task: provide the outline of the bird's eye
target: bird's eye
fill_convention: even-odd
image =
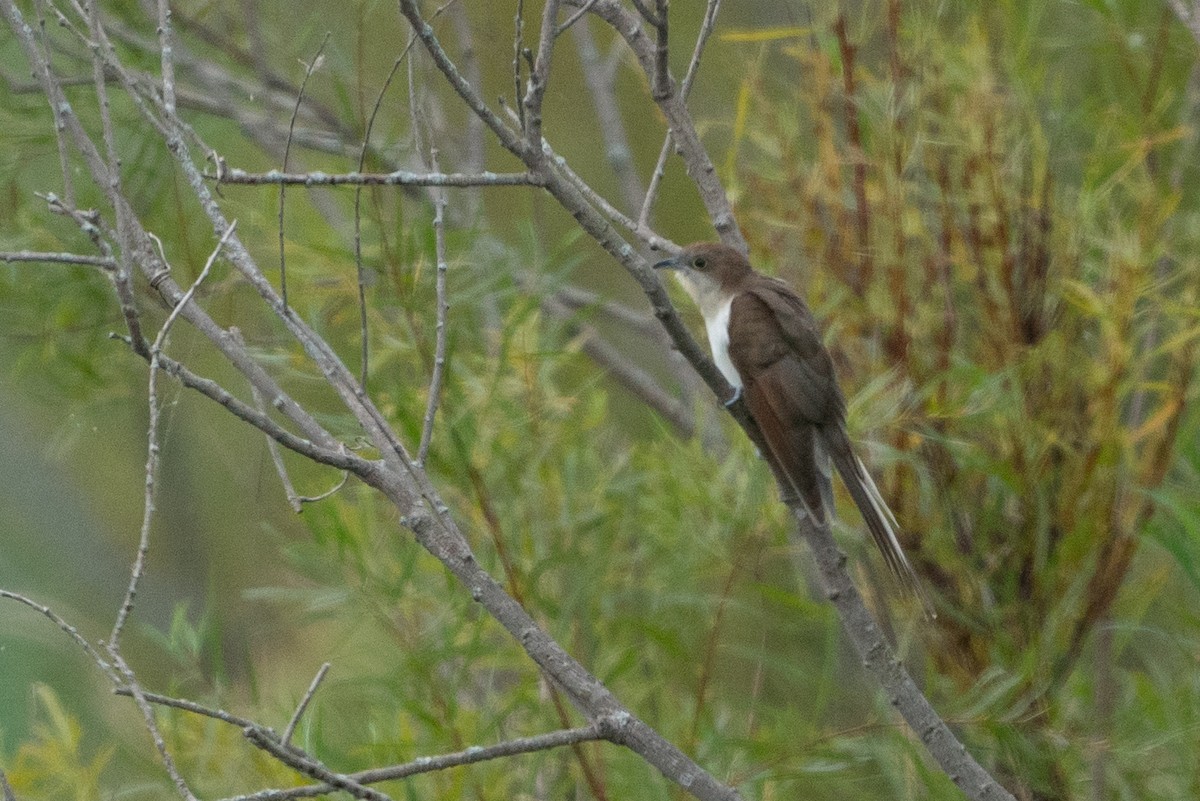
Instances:
[[[705,257],[696,257],[693,261],[693,266],[697,269],[704,269],[707,263]]]

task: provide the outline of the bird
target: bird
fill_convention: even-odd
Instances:
[[[744,253],[716,241],[689,244],[674,256],[654,264],[656,270],[672,270],[703,315],[714,363],[735,391],[727,406],[742,398],[762,434],[770,456],[784,480],[783,495],[799,498],[810,515],[823,524],[833,512],[831,464],[835,466],[887,565],[902,585],[920,599],[931,617],[933,610],[897,537],[900,527],[862,461],[855,453],[847,431],[845,399],[839,387],[830,353],[824,346],[818,324],[804,300],[784,282],[755,271]]]

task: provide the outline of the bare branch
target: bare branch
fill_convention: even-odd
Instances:
[[[326,32],[314,58],[306,67],[304,77],[300,85],[293,108],[284,149],[281,169],[286,174],[296,121],[308,82],[313,74],[323,63],[323,51],[330,37],[330,32]],[[280,270],[280,283],[283,308],[288,309],[288,296],[286,274],[285,233],[284,229],[286,184],[281,182],[279,186],[278,235]],[[167,116],[174,116],[173,110],[166,108]]]
[[[236,417],[256,428],[283,446],[316,462],[361,475],[374,469],[374,464],[348,451],[341,443],[331,441],[332,447],[315,444],[311,439],[298,437],[280,426],[266,414],[238,399],[214,381],[196,374],[180,363],[165,356],[160,356],[161,368],[185,386],[202,394],[228,410]],[[286,411],[295,401],[279,390],[265,372],[246,374],[254,387],[275,387],[275,394],[263,393],[273,399],[272,406]]]
[[[366,299],[366,274],[362,256],[361,237],[361,187],[365,184],[356,184],[353,215],[354,227],[354,251],[358,296],[360,332],[360,382],[365,393],[368,389],[369,363],[369,335]],[[367,120],[358,159],[358,170],[360,175],[364,168],[374,124],[388,89],[406,55],[416,38],[411,35],[404,50],[394,63],[376,97],[375,103]]]
[[[68,207],[75,207],[76,203],[73,178],[71,174],[69,152],[64,135],[65,123],[58,108],[52,105],[52,113],[54,120],[55,138],[63,180],[63,194]],[[39,41],[42,49],[42,58],[47,64],[51,61],[49,40],[46,30],[45,20],[42,14],[42,4],[39,0],[35,5],[38,16]]]
[[[408,763],[349,774],[347,778],[362,784],[371,784],[400,779],[501,758],[506,758],[528,753],[534,753],[596,740],[607,739],[617,724],[602,720],[590,726],[560,730],[540,735],[510,740],[488,746],[474,746],[458,752],[429,757],[420,757]],[[335,788],[327,783],[283,790],[266,790],[229,799],[225,801],[280,801],[325,795]]]
[[[175,764],[160,731],[152,708],[134,674],[122,657],[115,643],[109,642],[107,646],[107,650],[120,674],[124,678],[125,686],[141,711],[148,731],[151,736],[165,769],[185,801],[198,801]]]
[[[325,783],[331,788],[344,791],[355,797],[369,801],[391,801],[390,796],[365,786],[349,776],[336,773],[308,754],[278,741],[267,731],[257,726],[246,727],[243,733],[250,742],[284,764],[309,777]]]
[[[543,180],[528,172],[516,173],[419,173],[401,170],[389,173],[325,173],[321,172],[287,173],[272,171],[265,173],[250,173],[233,167],[214,175],[207,174],[203,177],[224,184],[257,185],[348,186],[480,187],[495,186],[541,186]]]
[[[280,738],[280,742],[284,745],[288,745],[306,709],[331,666],[330,662],[324,662],[311,682],[305,694],[302,698],[288,724]]]
[[[709,216],[722,241],[744,252],[748,249],[745,240],[737,225],[728,197],[708,154],[704,148],[683,99],[678,92],[671,92],[664,96],[655,98],[666,119],[674,140],[679,149],[689,176],[696,185]],[[593,13],[609,24],[626,42],[637,59],[647,79],[653,81],[656,68],[656,49],[646,35],[637,17],[617,0],[597,0],[593,7]]]
[[[26,262],[60,263],[96,267],[110,273],[118,269],[116,260],[107,256],[91,256],[79,254],[56,252],[15,251],[0,252],[0,261],[7,263]]]
[[[659,17],[645,4],[645,0],[632,0],[635,7],[643,18],[653,27],[658,27],[661,23]]]
[[[285,492],[289,504],[295,513],[300,514],[303,508],[302,504],[291,480],[277,442],[271,437],[267,435],[266,440],[268,451]],[[256,385],[251,384],[250,388],[255,405],[260,413],[266,416],[266,406],[261,392]],[[234,333],[240,336],[240,331]]]
[[[121,301],[121,306],[131,338],[136,347],[144,347],[140,321],[135,304],[130,261],[137,248],[136,226],[131,223],[132,211],[125,205],[114,202],[121,195],[121,165],[117,150],[110,112],[101,47],[94,46],[92,52],[93,81],[100,111],[102,135],[107,161],[108,182],[101,188],[107,195],[116,215],[117,239],[121,247],[117,270],[113,275],[114,287]],[[100,22],[98,3],[89,3],[86,12],[91,38],[98,42],[107,40]],[[45,72],[48,81],[53,81],[48,61]],[[97,161],[103,161],[98,152],[92,156]],[[64,113],[60,108],[58,114]]]
[[[178,709],[218,720],[240,728],[253,727],[259,725],[250,720],[219,709],[210,708],[186,699],[175,698],[143,690],[142,696],[148,703]],[[113,691],[115,695],[133,697],[134,693],[131,688],[122,684],[118,684]]]
[[[705,16],[693,50],[693,54],[681,86],[680,95],[681,101],[685,104],[689,96],[697,73],[704,48],[715,27],[715,20],[722,0],[708,0]],[[665,165],[673,144],[673,130],[668,129],[646,193],[641,205],[637,223],[639,227],[649,227],[652,210],[661,181],[665,174]]]
[[[77,628],[66,621],[47,606],[38,603],[23,595],[0,588],[0,598],[6,598],[24,605],[38,612],[47,618],[63,631],[82,648],[85,652],[111,680],[117,681],[117,675],[112,668],[101,655],[79,632]]]
[[[533,153],[541,153],[539,145],[542,140],[542,107],[548,83],[556,35],[559,0],[546,0],[542,19],[538,49],[536,59],[528,81],[527,90],[522,104],[524,109],[525,135]]]
[[[673,89],[669,71],[669,20],[667,0],[655,0],[656,12],[652,23],[657,31],[654,59],[654,70],[651,82],[652,97],[656,100],[664,100],[670,95]],[[637,2],[639,10],[642,4]]]
[[[524,55],[524,0],[517,0],[517,6],[514,17],[513,75],[514,83],[514,93],[513,102],[519,116],[520,128],[523,134],[526,130],[526,125],[524,107],[521,101],[524,94],[522,90],[522,59]]]
[[[595,190],[569,166],[566,160],[556,155],[549,143],[543,140],[543,150],[554,170],[559,173],[585,197],[595,209],[609,219],[625,228],[644,242],[651,250],[675,253],[680,249],[678,245],[660,236],[653,231],[640,225],[615,207]]]
[[[420,757],[410,762],[348,774],[344,778],[361,785],[373,784],[521,754],[537,752],[602,739],[618,741],[625,725],[625,719],[617,715],[599,718],[589,726],[561,730],[531,737],[517,738],[487,746],[474,746],[461,751],[430,757]],[[188,700],[142,691],[142,697],[150,704],[171,707],[224,722],[242,729],[248,738],[250,732],[277,745],[282,742],[289,753],[302,758],[306,756],[302,750],[286,744],[286,740],[276,741],[266,728],[249,719]],[[324,795],[339,787],[328,783],[281,790],[266,790],[232,798],[226,801],[286,801],[290,799]],[[314,679],[305,698],[310,698],[329,665],[325,664]],[[121,685],[114,690],[115,694],[132,697],[134,693],[130,687]],[[40,610],[37,604],[29,604]]]
[[[585,16],[596,0],[588,0],[555,30],[555,37],[559,36],[569,29]]]
[[[435,210],[433,225],[435,234],[436,266],[436,338],[434,362],[418,452],[417,463],[421,468],[425,465],[432,436],[434,420],[440,398],[446,361],[447,341],[447,319],[449,308],[447,297],[447,280],[448,262],[446,250],[445,225],[446,194],[444,190],[431,189]],[[431,168],[438,170],[438,153],[435,147],[430,154]]]
[[[174,57],[174,50],[172,40],[172,14],[168,0],[158,0],[158,33],[160,45],[163,98],[164,109],[169,116],[175,114],[176,108]],[[94,2],[90,4],[97,7],[98,3]]]
[[[139,544],[126,593],[117,614],[108,644],[109,653],[116,655],[123,628],[134,605],[134,601],[144,570],[149,547],[150,530],[155,510],[154,496],[159,463],[159,445],[158,440],[160,407],[157,395],[157,384],[160,367],[160,358],[169,333],[182,310],[189,304],[200,285],[207,276],[222,248],[234,231],[236,221],[228,228],[211,253],[201,272],[167,317],[150,349],[150,366],[148,386],[149,420],[143,515],[139,538]]]
[[[941,767],[967,798],[977,801],[992,799],[1016,801],[969,753],[925,697],[893,650],[868,610],[845,567],[846,558],[837,545],[827,523],[814,521],[801,502],[792,502],[791,509],[799,531],[790,536],[807,542],[816,562],[823,590],[838,611],[843,628],[863,662],[864,669],[881,684],[890,701]]]

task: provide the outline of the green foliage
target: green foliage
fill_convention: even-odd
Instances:
[[[1141,736],[1098,721],[1088,698],[1092,666],[1088,636],[1113,613],[1115,600],[1134,568],[1143,530],[1162,506],[1192,521],[1194,506],[1167,489],[1194,372],[1197,292],[1192,112],[1184,89],[1195,49],[1162,8],[1112,3],[1082,14],[1064,4],[1003,4],[986,7],[903,12],[895,27],[869,13],[840,28],[829,9],[802,43],[772,42],[769,60],[799,91],[780,95],[764,68],[742,79],[754,125],[739,143],[742,218],[754,218],[752,247],[808,283],[814,303],[830,319],[830,342],[850,379],[884,375],[887,387],[864,387],[858,429],[888,426],[889,481],[900,519],[921,533],[915,545],[928,581],[947,602],[931,655],[938,672],[964,693],[958,715],[1007,721],[989,728],[1012,780],[1045,797],[1075,797],[1069,778],[1086,771],[1088,739],[1111,738],[1114,752]],[[1194,572],[1194,525],[1152,527],[1185,574]],[[869,412],[874,397],[903,399],[892,418]],[[1159,796],[1125,772],[1134,797]],[[1151,581],[1153,598],[1169,597],[1165,582]]]
[[[846,382],[852,420],[943,614],[936,624],[907,623],[907,609],[887,619],[932,699],[986,763],[1029,798],[1087,798],[1102,775],[1113,798],[1199,797],[1200,510],[1195,503],[1200,420],[1190,409],[1197,337],[1198,188],[1187,86],[1196,46],[1158,4],[1115,2],[866,3],[839,27],[835,8],[817,3],[780,29],[728,26],[707,55],[695,106],[758,262],[808,291]],[[427,466],[482,563],[563,644],[644,719],[750,798],[959,798],[856,668],[828,604],[812,596],[767,470],[732,427],[684,442],[591,364],[574,329],[543,314],[540,297],[567,281],[601,285],[612,264],[589,256],[577,232],[519,190],[504,189],[450,231],[450,356]],[[136,666],[152,685],[283,728],[320,663],[334,665],[296,732],[296,741],[339,771],[353,771],[578,724],[502,629],[396,523],[394,510],[357,483],[287,519],[269,457],[247,445],[247,429],[169,399],[168,466],[150,574],[184,586],[140,601]],[[105,336],[123,325],[105,279],[74,267],[0,267],[3,375],[48,412],[57,459],[73,462],[95,494],[139,501],[141,460],[86,432],[144,435],[144,369]],[[413,451],[420,437],[434,352],[434,245],[425,198],[373,188],[362,195],[370,393]],[[5,746],[6,773],[22,799],[162,792],[167,785],[135,720],[89,699],[34,687],[31,737]],[[295,310],[359,370],[360,325],[348,193],[289,191],[286,217],[289,296]],[[646,765],[617,748],[591,745],[433,774],[381,787],[396,798],[586,797],[590,772],[613,799],[677,797]],[[57,153],[43,107],[0,89],[4,138],[37,151],[29,160],[0,154],[0,248],[86,249],[80,235],[29,197],[56,184]],[[114,107],[130,187],[185,283],[203,266],[212,238],[161,150],[121,104]],[[222,325],[236,325],[266,368],[351,446],[359,432],[274,320],[226,265],[218,264],[200,296]],[[220,722],[170,710],[158,719],[169,747],[198,794],[213,797],[302,781]],[[331,87],[316,79],[310,96],[355,122],[403,36],[371,16],[383,6],[367,4],[330,45]],[[264,269],[277,263],[276,190],[224,186],[225,204]],[[239,167],[277,166],[227,120],[198,115],[197,128]],[[242,394],[243,385],[180,326],[170,349]],[[290,77],[311,39],[279,37],[273,65]],[[385,106],[380,139],[407,149],[407,112]],[[883,587],[860,537],[844,538],[867,590]],[[338,477],[286,456],[297,486],[328,488]],[[607,170],[580,135],[572,161],[584,175]],[[511,7],[472,11],[485,29],[509,30]],[[486,66],[488,85],[508,86],[509,51]],[[652,163],[662,139],[635,131],[639,162]],[[347,169],[343,158],[305,152],[306,168]],[[702,86],[736,82],[726,105],[702,98]],[[595,133],[576,108],[547,122]],[[630,358],[657,368],[635,342]],[[163,312],[144,302],[152,326]]]
[[[6,772],[10,783],[21,796],[89,800],[101,794],[103,772],[112,759],[113,749],[109,747],[96,751],[85,746],[80,724],[64,707],[55,690],[41,684],[33,689],[39,708],[32,738],[18,749],[12,769]]]

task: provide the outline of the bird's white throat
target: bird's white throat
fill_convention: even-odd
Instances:
[[[733,296],[729,296],[717,306],[711,315],[705,311],[705,321],[707,333],[714,362],[729,383],[736,389],[741,389],[743,385],[741,378],[731,360],[729,352],[730,339],[729,334],[729,323]]]
[[[720,286],[713,282],[709,276],[695,273],[689,270],[682,270],[676,273],[678,280],[699,308],[704,318],[713,361],[726,379],[736,390],[744,387],[741,378],[731,360],[729,353],[729,324],[733,295],[722,292]]]

